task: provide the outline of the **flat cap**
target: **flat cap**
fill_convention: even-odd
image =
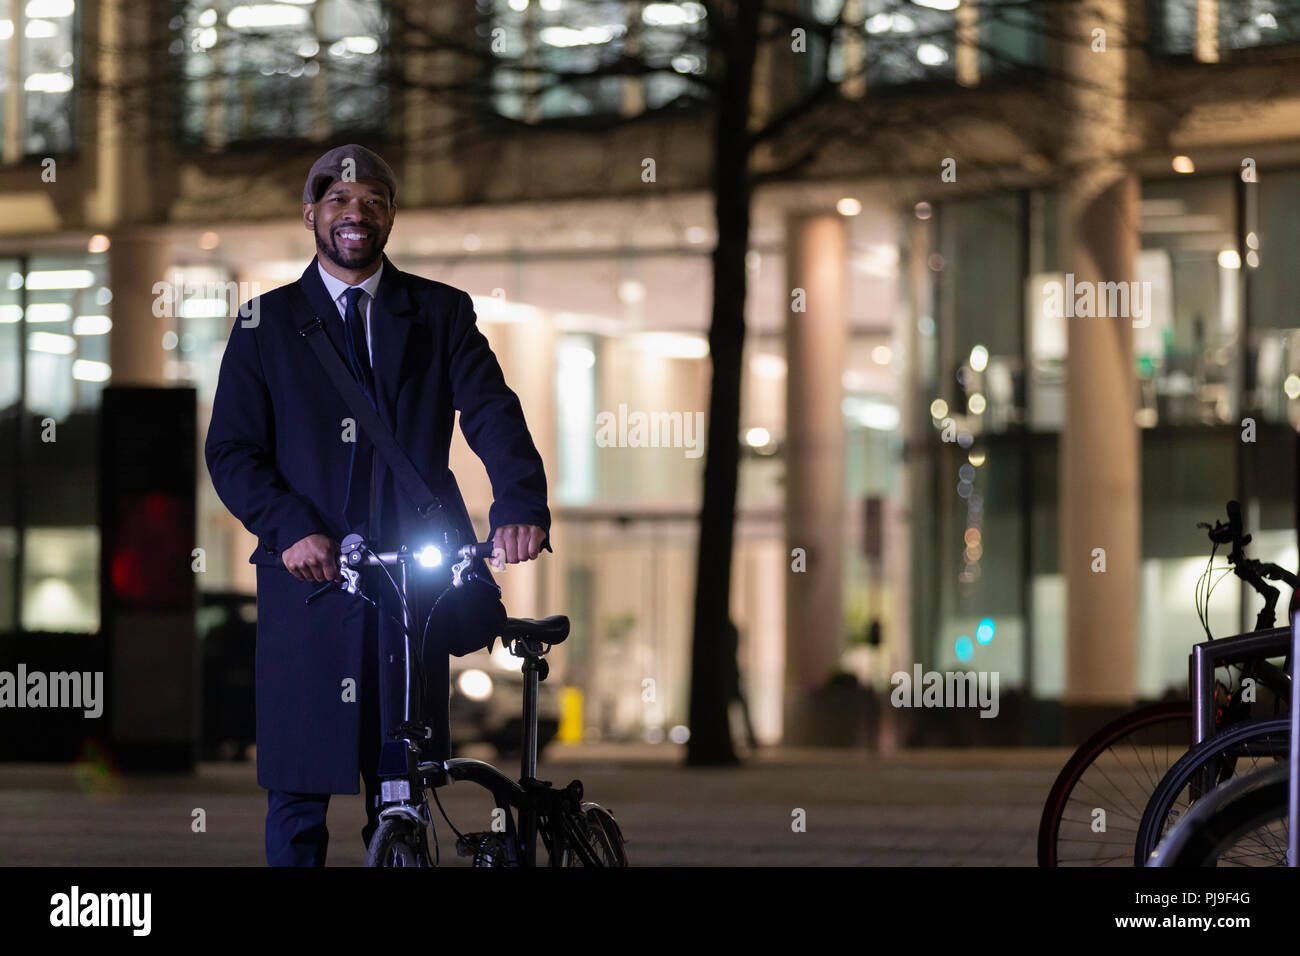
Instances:
[[[390,201],[395,200],[396,182],[392,169],[379,155],[355,143],[334,148],[319,158],[310,169],[304,189],[303,198],[304,203],[316,203],[333,181],[344,178],[348,181],[377,180],[386,185],[390,193]]]

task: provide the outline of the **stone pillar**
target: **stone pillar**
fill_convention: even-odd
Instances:
[[[796,547],[806,553],[806,570],[787,572],[785,693],[785,742],[789,744],[833,743],[834,726],[844,726],[843,715],[836,715],[825,691],[827,678],[838,663],[841,649],[841,606],[844,523],[844,444],[841,403],[843,365],[847,347],[847,242],[844,221],[833,212],[791,216],[787,224],[787,285],[790,290],[802,289],[806,312],[791,311],[787,318],[787,383],[785,459],[786,471],[786,563]]]
[[[1067,737],[1076,738],[1112,711],[1131,707],[1136,693],[1138,594],[1140,562],[1140,437],[1135,421],[1137,394],[1130,317],[1096,317],[1067,317],[1066,409],[1060,444],[1059,504],[1061,527],[1061,562],[1067,602],[1065,705]],[[1123,95],[1126,88],[1125,51],[1118,41],[1127,14],[1124,0],[1101,0],[1100,20],[1119,26],[1106,52],[1092,51],[1090,23],[1062,21],[1072,35],[1064,45],[1064,66],[1070,81],[1061,88],[1068,105],[1064,158],[1070,168],[1062,194],[1062,243],[1065,271],[1078,283],[1127,282],[1134,279],[1139,228],[1137,179],[1120,158],[1131,140]]]
[[[163,332],[174,328],[174,320],[165,313],[162,318],[154,315],[154,304],[157,297],[153,284],[167,280],[168,252],[165,239],[136,233],[112,235],[109,249],[112,329],[110,333],[110,360],[113,385],[164,385],[165,353],[162,343]]]

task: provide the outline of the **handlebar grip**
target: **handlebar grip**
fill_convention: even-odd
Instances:
[[[472,558],[488,558],[492,556],[494,548],[493,543],[489,542],[477,542],[466,547],[472,549]]]

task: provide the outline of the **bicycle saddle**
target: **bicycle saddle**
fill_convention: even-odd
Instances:
[[[569,634],[570,622],[565,615],[553,615],[539,620],[520,618],[507,618],[505,628],[500,636],[506,643],[515,639],[530,639],[553,645],[563,642]]]

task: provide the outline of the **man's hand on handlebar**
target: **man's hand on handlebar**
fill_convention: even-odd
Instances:
[[[282,559],[285,567],[296,579],[309,582],[324,583],[331,581],[341,582],[339,543],[327,535],[316,533],[303,538],[284,551]]]
[[[541,527],[530,525],[513,524],[499,527],[492,538],[494,567],[499,570],[498,562],[502,557],[507,564],[518,563],[537,558],[547,534]]]

